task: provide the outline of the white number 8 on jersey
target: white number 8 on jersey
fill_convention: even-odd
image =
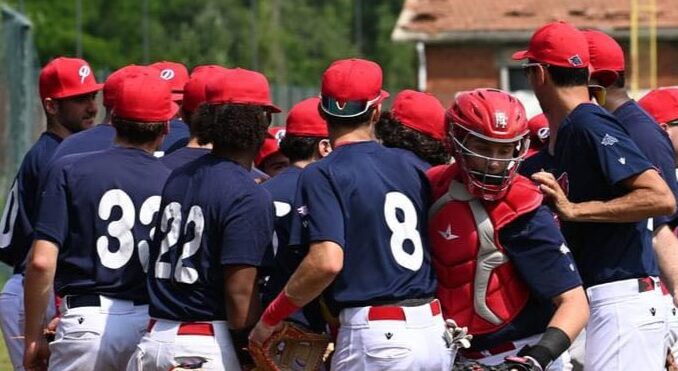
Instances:
[[[417,271],[421,268],[423,261],[423,245],[419,231],[417,230],[418,218],[416,210],[411,200],[405,195],[399,192],[390,192],[386,194],[384,206],[384,214],[386,223],[392,233],[390,240],[390,248],[396,262],[403,267],[412,271]],[[405,241],[411,241],[414,248],[412,253],[405,252]],[[403,214],[403,221],[398,220],[397,214],[397,210],[401,210]]]

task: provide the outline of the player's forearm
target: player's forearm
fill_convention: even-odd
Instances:
[[[328,241],[312,244],[308,254],[294,273],[288,282],[284,289],[285,293],[296,306],[302,307],[310,302],[317,297],[332,283],[343,267],[343,251],[339,245]]]
[[[567,291],[553,299],[556,306],[556,310],[548,326],[557,328],[565,332],[571,341],[575,339],[584,327],[585,327],[589,317],[589,306],[583,288],[580,286]]]
[[[663,225],[656,230],[653,240],[654,250],[657,258],[662,280],[666,285],[670,292],[675,297],[678,286],[678,239],[667,225]]]
[[[52,288],[54,276],[56,268],[56,254],[53,256],[49,255],[51,242],[43,241],[36,241],[33,246],[29,255],[29,259],[26,270],[26,275],[24,283],[24,292],[25,326],[24,330],[25,342],[31,342],[36,341],[42,336],[43,328],[43,321],[47,307],[52,299]]]
[[[243,329],[253,325],[259,317],[261,310],[256,280],[257,274],[257,268],[249,266],[226,266],[224,270],[225,304],[225,308],[230,328],[236,330]]]
[[[675,202],[672,195],[661,192],[656,192],[651,189],[636,189],[625,195],[615,199],[607,201],[591,201],[573,204],[572,207],[572,216],[566,219],[569,221],[582,222],[602,222],[625,223],[636,222],[652,217],[671,214],[675,207]]]

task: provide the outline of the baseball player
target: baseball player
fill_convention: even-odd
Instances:
[[[231,69],[206,83],[206,103],[197,110],[204,128],[198,134],[199,143],[212,143],[212,152],[174,170],[163,190],[161,211],[152,245],[148,277],[151,321],[137,351],[128,364],[128,370],[167,370],[181,365],[175,356],[186,356],[205,359],[201,369],[218,370],[239,370],[241,362],[246,363],[247,334],[260,312],[256,270],[273,235],[273,205],[270,195],[252,180],[249,169],[264,139],[272,112],[280,111],[271,103],[268,82],[260,73],[238,68]]]
[[[548,121],[543,113],[541,113],[531,118],[528,122],[529,136],[530,141],[528,150],[526,154],[526,159],[536,154],[548,145],[549,133],[549,126]]]
[[[145,73],[149,73],[149,68],[145,66],[129,65],[113,72],[106,80],[103,86],[103,105],[106,111],[105,117],[102,123],[91,128],[74,134],[65,139],[57,148],[52,157],[52,161],[70,154],[89,152],[107,149],[112,146],[115,135],[115,130],[111,124],[111,117],[116,101],[119,86],[126,76]],[[43,173],[43,178],[45,175],[46,169]]]
[[[602,108],[590,102],[588,87],[589,53],[586,37],[572,25],[564,22],[554,22],[541,27],[531,38],[528,49],[514,54],[514,59],[529,59],[524,66],[530,83],[551,126],[551,141],[554,145],[554,156],[560,182],[551,173],[541,172],[531,175],[550,201],[560,220],[563,233],[576,261],[591,307],[591,317],[586,329],[585,369],[590,370],[660,370],[664,363],[665,308],[658,279],[659,271],[651,242],[652,237],[647,218],[675,213],[676,205],[672,192],[652,165],[643,155],[617,120]]]
[[[473,337],[470,350],[462,350],[463,357],[488,365],[506,363],[532,370],[564,370],[565,362],[559,358],[586,324],[588,317],[588,305],[578,273],[563,237],[550,212],[542,203],[542,194],[528,179],[517,174],[517,168],[528,151],[529,133],[525,111],[521,103],[508,93],[493,89],[478,89],[473,91],[459,93],[447,113],[453,142],[454,164],[432,168],[428,173],[434,202],[429,212],[429,234],[438,281],[437,295],[441,301],[444,317],[453,319],[460,326],[466,326]]]
[[[319,98],[308,98],[298,103],[289,111],[286,123],[286,132],[280,143],[280,152],[290,160],[290,166],[262,185],[272,195],[275,212],[275,230],[272,240],[271,248],[267,255],[271,255],[273,262],[270,272],[270,277],[262,290],[263,294],[263,301],[266,305],[279,294],[308,251],[308,246],[296,246],[288,245],[292,219],[296,214],[293,209],[298,180],[303,169],[308,165],[325,157],[331,152],[331,148],[328,137],[327,124],[318,111]],[[292,319],[303,324],[317,332],[324,331],[325,323],[319,310],[318,303],[314,301],[303,310],[294,314]]]
[[[391,110],[382,112],[380,119],[375,126],[376,137],[387,147],[404,149],[406,154],[414,154],[415,159],[424,171],[434,165],[448,164],[450,157],[449,149],[444,141],[445,135],[444,108],[438,99],[430,94],[408,90],[404,90],[396,95]]]
[[[189,81],[189,74],[187,68],[181,63],[169,61],[159,61],[148,66],[159,71],[159,76],[169,84],[172,91],[172,100],[181,106],[183,98],[183,92],[185,84]],[[184,123],[180,115],[171,120],[169,130],[158,152],[157,156],[168,154],[178,149],[183,147],[188,143],[189,133],[188,125]]]
[[[0,259],[14,268],[13,274],[6,283],[0,298],[0,325],[14,369],[22,369],[24,343],[22,338],[24,318],[23,299],[23,276],[25,269],[24,261],[31,245],[37,202],[40,175],[57,147],[62,140],[72,134],[92,126],[97,110],[95,98],[102,85],[97,83],[88,63],[82,59],[61,57],[53,60],[42,69],[39,80],[40,96],[47,119],[47,128],[25,156],[10,190],[2,216],[0,236]],[[54,307],[50,306],[48,317],[54,312]]]
[[[270,177],[274,177],[290,166],[290,161],[280,150],[280,142],[284,137],[286,132],[284,127],[273,127],[268,130],[268,134],[258,155],[255,160],[255,166]]]
[[[190,78],[183,88],[183,97],[181,113],[182,121],[189,127],[189,136],[188,141],[185,146],[175,150],[171,153],[162,157],[161,160],[167,167],[173,170],[189,162],[210,152],[212,147],[210,143],[202,144],[198,143],[197,133],[200,128],[198,121],[199,119],[198,109],[205,101],[205,87],[208,81],[215,79],[218,75],[226,70],[225,68],[217,65],[205,65],[195,67],[192,72]]]
[[[55,341],[49,343],[49,368],[53,370],[119,370],[125,367],[148,323],[148,300],[144,272],[148,263],[148,245],[153,233],[152,227],[159,208],[161,189],[170,171],[151,154],[160,146],[169,121],[179,108],[171,101],[171,93],[167,84],[156,76],[142,74],[127,77],[120,86],[112,120],[116,132],[115,145],[107,150],[66,156],[55,161],[50,167],[39,203],[39,210],[35,227],[35,239],[28,259],[25,282],[25,305],[26,311],[24,367],[29,370],[45,368],[45,359],[40,358],[45,345],[42,333],[44,315],[51,286],[62,299]]]
[[[591,80],[605,87],[607,92],[605,102],[601,105],[616,117],[641,151],[659,172],[673,192],[674,196],[678,198],[678,185],[675,172],[675,153],[670,139],[666,132],[629,96],[625,86],[625,67],[624,54],[620,45],[612,38],[603,32],[594,30],[583,31],[588,41],[592,67]],[[671,220],[676,219],[676,215],[657,216],[650,220],[649,228],[653,229],[653,245],[661,275],[662,283],[666,285],[671,295],[666,295],[667,311],[668,318],[673,322],[678,322],[678,315],[674,305],[673,295],[678,288],[678,240],[669,224]],[[613,77],[606,79],[606,74]]]
[[[301,223],[293,223],[290,244],[309,243],[309,251],[282,291],[267,308],[250,336],[250,341],[261,344],[280,326],[282,321],[315,298],[332,284],[327,294],[339,314],[340,326],[332,360],[332,369],[348,370],[399,369],[449,370],[456,351],[447,345],[443,336],[446,331],[438,300],[433,299],[435,286],[426,233],[419,232],[426,226],[429,188],[424,174],[409,157],[375,142],[372,133],[387,93],[382,90],[382,70],[376,63],[359,58],[335,61],[323,74],[320,109],[327,122],[333,151],[329,156],[306,167],[299,178],[294,210],[301,216]]]
[[[663,88],[650,91],[637,103],[659,123],[660,127],[666,131],[671,139],[674,150],[677,142],[678,143],[675,126],[678,122],[678,89],[674,88]],[[668,341],[671,353],[674,359],[678,359],[678,309],[676,309],[676,303],[675,286],[674,291],[670,293],[667,289],[665,293],[665,298],[668,308]],[[674,218],[667,223],[670,229],[675,232],[676,225],[678,224],[678,218]],[[659,241],[656,235],[654,242],[658,245]],[[678,163],[674,157],[673,163],[678,167]]]

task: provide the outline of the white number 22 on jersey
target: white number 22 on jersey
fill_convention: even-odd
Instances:
[[[413,271],[417,271],[421,268],[423,261],[423,246],[420,234],[417,229],[418,219],[417,213],[414,205],[410,199],[402,193],[398,192],[390,192],[386,194],[384,206],[384,214],[386,223],[391,231],[390,245],[391,251],[396,262],[403,267]],[[412,253],[405,252],[405,242],[409,240],[414,247]],[[398,218],[397,213],[399,209],[402,213],[403,219],[402,223]]]
[[[204,216],[202,210],[199,206],[195,205],[190,208],[183,227],[184,237],[189,234],[189,226],[194,226],[193,238],[189,241],[183,244],[180,257],[177,261],[174,271],[174,279],[178,282],[189,284],[196,282],[198,278],[198,271],[194,268],[183,266],[183,261],[197,253],[201,245],[202,236],[204,231]],[[167,253],[177,244],[182,225],[181,205],[176,202],[171,202],[164,208],[161,218],[160,229],[165,235],[160,246],[160,252],[155,264],[155,276],[159,279],[169,279],[172,274],[172,267],[170,263],[162,262],[161,258]]]
[[[136,220],[136,212],[134,203],[127,193],[119,189],[113,189],[106,192],[99,201],[98,214],[99,218],[104,221],[109,221],[114,208],[119,207],[121,211],[120,219],[108,222],[107,235],[103,235],[97,238],[96,245],[98,255],[103,266],[112,269],[117,269],[123,267],[133,255],[135,243],[132,231]],[[139,211],[139,222],[143,225],[149,225],[153,223],[154,217],[160,206],[161,197],[156,195],[145,200]],[[148,258],[148,241],[142,240],[137,244],[139,260],[145,272],[147,270]],[[112,251],[109,247],[109,238],[117,239],[119,247],[117,251]],[[151,228],[149,238],[153,237],[154,230]]]

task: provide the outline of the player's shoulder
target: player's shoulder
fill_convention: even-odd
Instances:
[[[291,187],[295,188],[302,171],[303,170],[295,166],[290,166],[279,174],[269,179],[265,182],[261,184],[263,188],[274,194],[278,191],[287,191]]]

